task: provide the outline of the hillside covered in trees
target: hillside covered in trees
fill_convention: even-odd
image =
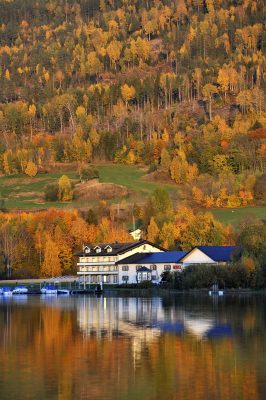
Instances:
[[[40,170],[56,161],[86,163],[91,161],[104,160],[133,164],[146,164],[153,170],[159,169],[178,184],[189,183],[196,202],[202,205],[225,205],[228,201],[232,206],[245,205],[252,200],[256,176],[263,173],[265,168],[265,73],[266,61],[265,4],[263,0],[223,0],[129,1],[53,0],[38,2],[34,0],[0,0],[0,93],[1,169],[3,173],[25,172],[29,160]],[[223,174],[228,178],[224,183]]]
[[[107,202],[99,202],[98,206],[80,215],[75,211],[61,215],[50,209],[47,213],[26,214],[6,213],[2,206],[2,227],[0,232],[5,268],[10,263],[16,264],[15,255],[20,253],[19,264],[26,265],[30,259],[29,242],[37,252],[30,263],[33,267],[25,275],[49,274],[46,269],[52,257],[56,261],[59,273],[71,270],[71,253],[85,241],[128,239],[126,225],[134,217],[142,224],[146,237],[169,248],[188,248],[202,241],[206,244],[224,244],[235,243],[239,234],[217,222],[210,213],[198,213],[197,209],[235,207],[265,203],[266,118],[265,101],[266,73],[266,35],[265,22],[266,6],[264,0],[118,0],[0,0],[0,172],[3,178],[14,179],[13,190],[20,188],[18,174],[27,175],[27,185],[35,181],[34,190],[41,190],[36,175],[48,172],[63,174],[56,183],[47,185],[45,196],[47,201],[71,202],[77,191],[72,187],[76,182],[63,175],[65,165],[74,166],[79,183],[98,176],[98,171],[89,164],[114,163],[143,166],[152,182],[162,182],[176,186],[179,197],[170,201],[166,192],[158,191],[140,204],[132,204],[130,216],[124,218],[122,228],[108,210]],[[21,239],[10,243],[13,236]]]

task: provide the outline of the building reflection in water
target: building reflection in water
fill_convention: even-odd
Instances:
[[[29,399],[59,399],[128,400],[195,399],[202,400],[211,399],[236,400],[263,399],[266,391],[265,343],[265,304],[254,297],[250,299],[222,299],[216,304],[208,298],[198,298],[177,296],[148,298],[128,297],[90,297],[0,298],[0,399],[21,398],[21,393],[27,393]]]
[[[78,325],[85,336],[95,336],[98,338],[118,336],[120,335],[135,339],[135,345],[154,340],[161,334],[165,332],[176,334],[190,334],[199,339],[210,337],[212,333],[228,335],[233,332],[229,328],[228,324],[225,325],[216,320],[212,313],[198,316],[192,315],[180,307],[176,308],[164,309],[161,298],[141,298],[95,297],[85,297],[78,303],[77,312]]]

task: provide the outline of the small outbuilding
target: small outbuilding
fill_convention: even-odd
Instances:
[[[184,267],[194,264],[225,264],[232,261],[236,257],[240,254],[240,247],[236,246],[197,246],[190,251],[186,254],[184,256],[180,261]]]

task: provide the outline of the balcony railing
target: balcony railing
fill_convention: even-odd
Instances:
[[[80,266],[79,271],[80,272],[100,273],[111,273],[119,271],[117,266]]]
[[[79,262],[82,263],[88,263],[86,264],[95,263],[108,263],[115,262],[117,261],[117,257],[111,256],[113,257],[107,257],[103,256],[105,257],[79,257]]]

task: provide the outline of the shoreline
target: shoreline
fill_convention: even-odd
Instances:
[[[120,287],[110,286],[110,287],[103,285],[103,292],[107,294],[137,294],[164,295],[187,294],[191,295],[202,294],[209,294],[209,288],[192,289],[184,290],[180,290],[172,288],[162,288],[158,287],[142,288]],[[0,280],[0,287],[5,285],[14,287],[18,285],[24,285],[28,286],[33,285],[40,285],[50,283],[60,286],[68,286],[73,284],[77,288],[83,289],[83,283],[78,283],[78,278],[71,276],[63,279],[57,280],[56,278],[28,279],[19,279]],[[224,295],[235,294],[266,294],[266,288],[261,289],[241,288],[236,289],[224,288],[219,289],[222,290]],[[85,290],[86,294],[90,294],[97,285],[87,285]]]

